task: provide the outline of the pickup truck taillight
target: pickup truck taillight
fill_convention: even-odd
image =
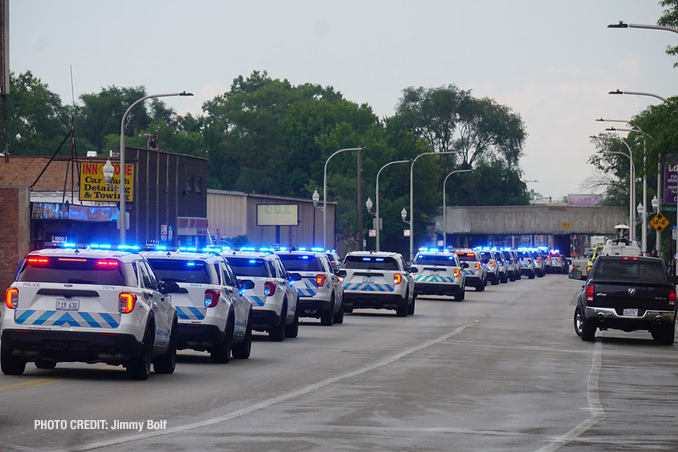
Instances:
[[[218,291],[212,290],[206,290],[205,292],[204,299],[204,303],[205,307],[210,308],[217,306],[220,296]]]
[[[586,286],[586,301],[593,301],[594,293],[594,285],[592,284],[590,284]],[[674,293],[674,300],[675,298],[675,291]]]
[[[274,282],[268,281],[264,283],[264,292],[265,296],[273,296],[275,293],[276,289],[276,285]]]
[[[14,288],[6,289],[6,293],[5,304],[8,309],[16,309],[18,304],[18,289]],[[674,300],[675,298],[675,292],[674,294]]]
[[[676,304],[676,293],[675,289],[670,289],[669,296],[669,305],[671,306],[675,306]]]

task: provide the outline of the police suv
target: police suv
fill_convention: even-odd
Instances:
[[[488,278],[486,266],[482,264],[482,258],[477,250],[467,249],[457,249],[455,252],[459,258],[466,280],[466,285],[474,287],[476,291],[484,291]]]
[[[149,262],[160,280],[176,282],[179,287],[178,291],[168,296],[175,307],[179,318],[178,329],[178,348],[202,351],[209,351],[211,360],[216,363],[228,363],[232,354],[234,358],[247,359],[250,355],[252,339],[252,328],[251,319],[252,305],[248,298],[240,292],[241,288],[251,288],[255,285],[250,282],[244,286],[238,281],[231,268],[223,257],[213,252],[198,252],[192,248],[183,248],[173,251],[160,248],[154,251],[141,252]]]
[[[343,279],[344,289],[344,301],[345,311],[350,312],[356,308],[394,309],[397,316],[402,317],[414,314],[415,308],[415,294],[414,279],[410,273],[402,254],[390,252],[355,251],[348,253],[345,257],[342,268],[338,273]]]
[[[152,362],[156,373],[171,373],[175,370],[177,343],[177,312],[167,298],[167,294],[178,290],[177,284],[159,282],[148,262],[142,255],[132,252],[102,248],[94,246],[82,248],[71,246],[64,249],[45,249],[32,252],[27,255],[17,271],[16,281],[7,289],[3,314],[0,321],[1,341],[0,362],[4,374],[17,375],[24,373],[26,362],[34,362],[39,369],[53,369],[58,362],[83,362],[125,366],[130,378],[140,380],[148,379]]]
[[[252,318],[252,326],[254,330],[268,332],[271,341],[282,341],[286,338],[294,338],[298,336],[299,322],[298,302],[299,292],[292,286],[291,278],[299,279],[301,275],[289,275],[278,255],[273,253],[273,249],[263,249],[257,250],[247,247],[238,251],[226,250],[221,253],[229,263],[238,279],[245,283],[249,280],[255,287],[243,291],[249,298],[253,307]]]
[[[530,279],[534,279],[537,273],[537,269],[533,254],[529,249],[519,248],[516,252],[517,257],[520,265],[520,274],[526,276]]]
[[[414,275],[415,287],[415,293],[417,296],[425,294],[453,296],[456,301],[463,301],[465,297],[465,276],[456,254],[450,251],[433,249],[420,249],[413,261],[411,271]]]
[[[324,250],[318,249],[307,250],[303,248],[292,251],[284,250],[276,251],[287,271],[300,275],[300,279],[293,281],[293,286],[299,291],[299,301],[298,308],[300,316],[319,318],[322,325],[330,326],[334,323],[340,324],[344,321],[343,298],[343,285],[336,274],[328,257]]]

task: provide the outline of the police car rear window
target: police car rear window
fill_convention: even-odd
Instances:
[[[125,280],[123,272],[123,264],[117,259],[40,256],[27,256],[17,277],[17,281],[43,282],[50,283],[87,284],[106,285],[125,285]]]
[[[347,256],[344,264],[344,268],[351,269],[364,269],[387,270],[399,270],[398,264],[396,260],[390,257],[378,257],[356,256]]]
[[[159,280],[187,283],[210,284],[211,280],[209,272],[209,265],[203,261],[195,260],[163,259],[148,259]]]
[[[470,261],[474,262],[478,260],[476,257],[475,253],[467,253],[463,252],[461,253],[457,253],[457,255],[460,261],[464,262],[468,262]]]
[[[235,274],[238,276],[267,277],[269,276],[269,272],[265,262],[263,259],[240,257],[228,257],[227,260],[231,266]]]
[[[415,259],[414,264],[438,265],[439,266],[456,266],[457,262],[454,256],[423,255],[418,255]]]
[[[279,255],[285,267],[289,271],[311,271],[320,272],[324,270],[319,259],[310,255],[296,255],[292,254],[288,255],[284,254]]]

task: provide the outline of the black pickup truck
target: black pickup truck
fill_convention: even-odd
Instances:
[[[570,278],[586,281],[577,297],[577,304],[574,314],[574,330],[585,341],[594,341],[596,330],[619,329],[627,332],[639,330],[648,330],[654,339],[665,345],[674,344],[676,313],[676,292],[663,261],[659,258],[627,256],[600,256],[596,260],[588,275],[582,275],[581,270],[575,269],[570,274]]]

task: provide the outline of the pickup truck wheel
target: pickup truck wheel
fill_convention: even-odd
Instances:
[[[675,336],[675,324],[671,323],[664,328],[661,333],[660,343],[663,345],[673,345]]]
[[[584,341],[591,342],[595,341],[595,335],[597,328],[596,326],[584,320],[582,323],[582,332],[581,339]]]
[[[152,345],[154,333],[152,332],[150,328],[147,328],[144,334],[142,349],[138,356],[128,361],[126,368],[127,373],[130,378],[136,380],[147,380],[150,374],[152,353]]]
[[[574,329],[577,336],[581,337],[582,335],[583,317],[582,317],[580,309],[576,306],[574,313]]]
[[[3,373],[7,375],[22,375],[25,369],[26,363],[24,359],[20,357],[11,355],[9,348],[2,344],[0,351],[0,362]]]

